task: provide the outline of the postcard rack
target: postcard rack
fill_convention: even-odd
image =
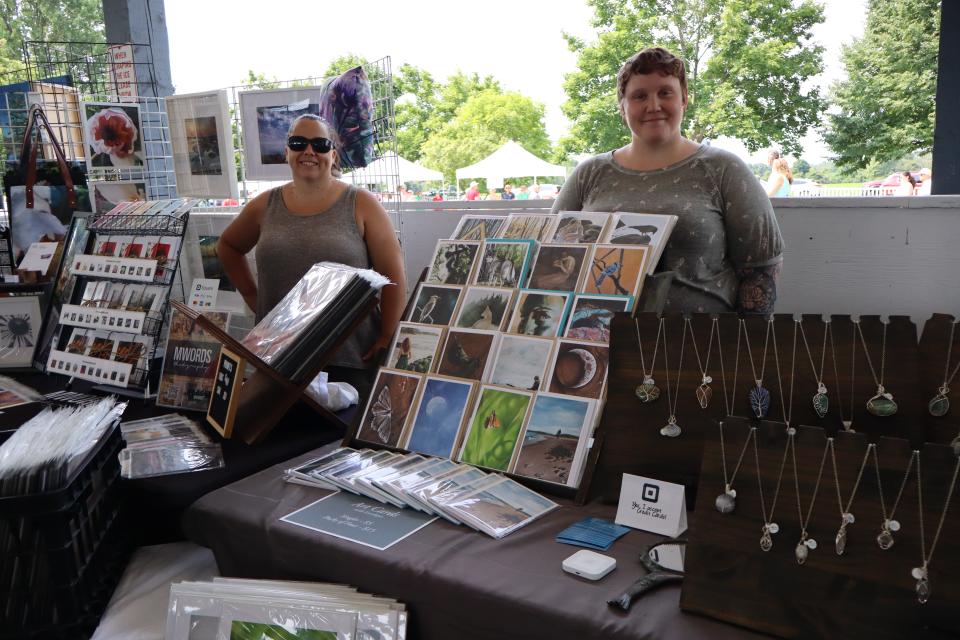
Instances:
[[[960,596],[960,578],[955,570],[960,562],[960,507],[955,503],[948,509],[932,556],[931,549],[957,467],[957,458],[949,447],[931,443],[920,448],[923,521],[921,526],[916,464],[910,465],[914,447],[904,439],[882,437],[876,440],[876,459],[865,455],[870,438],[864,434],[843,432],[833,435],[837,474],[835,482],[831,456],[827,456],[818,492],[814,489],[830,432],[814,427],[798,427],[794,439],[797,473],[795,484],[792,459],[787,455],[775,514],[769,512],[788,438],[785,425],[732,418],[723,422],[725,448],[721,448],[718,427],[705,442],[700,484],[702,499],[697,502],[688,548],[681,603],[683,609],[786,638],[829,637],[914,638],[955,636],[960,630],[954,607]],[[731,471],[752,427],[756,427],[757,466],[751,442],[735,480],[736,506],[732,513],[719,513],[713,499],[724,491],[725,477],[720,453],[725,450],[727,470]],[[881,550],[877,540],[886,510],[888,517],[902,483],[903,491],[894,516],[900,524],[891,547]],[[842,523],[836,485],[846,502],[853,495],[848,511],[856,520],[846,527],[846,545],[842,555],[837,555],[835,538]],[[924,551],[929,559],[929,601],[919,604],[914,568],[922,565]],[[801,566],[795,556],[801,536],[800,511],[809,537],[818,541]],[[779,528],[770,551],[763,551],[760,544],[765,513]],[[883,498],[878,490],[878,477],[882,480]],[[762,504],[758,476],[763,483]],[[926,541],[921,547],[921,527]],[[854,491],[862,467],[862,478]]]
[[[225,349],[235,354],[255,369],[254,373],[242,383],[236,393],[233,423],[229,433],[250,444],[261,442],[294,404],[300,399],[317,412],[326,422],[346,427],[338,416],[318,403],[304,392],[312,380],[332,359],[341,345],[376,307],[378,300],[374,297],[366,304],[353,323],[346,328],[329,349],[311,364],[302,382],[297,383],[285,377],[202,314],[175,300],[169,302],[173,307],[201,326],[209,334],[219,341]]]
[[[707,314],[690,314],[686,334],[684,316],[677,314],[660,315],[640,312],[635,319],[624,313],[615,315],[611,328],[610,368],[607,404],[598,429],[599,451],[591,494],[616,502],[623,472],[685,484],[689,495],[696,495],[702,447],[706,438],[715,433],[717,421],[727,415],[746,417],[753,415],[748,392],[760,376],[770,395],[767,419],[782,421],[785,407],[791,414],[791,423],[818,426],[832,434],[844,429],[843,420],[851,421],[853,430],[875,439],[881,435],[903,437],[918,445],[924,441],[921,415],[924,402],[918,386],[918,357],[915,326],[908,317],[891,316],[885,326],[877,316],[860,316],[859,329],[850,316],[831,316],[829,326],[820,315],[793,316],[778,313],[771,324],[762,316],[740,317],[736,314],[719,314],[715,321]],[[878,417],[866,412],[866,401],[877,393],[874,371],[879,375],[883,360],[886,388],[894,394],[898,409],[894,415]],[[644,378],[644,367],[661,391],[657,401],[642,403],[634,392]],[[827,390],[829,409],[821,419],[811,401],[818,389],[818,371]],[[669,422],[668,400],[675,401],[675,416],[682,433],[677,437],[666,437],[659,431]],[[697,394],[705,370],[712,380],[709,384],[712,395],[706,408],[701,407]]]
[[[95,382],[99,390],[145,398],[150,397],[154,363],[160,343],[172,284],[175,280],[183,238],[190,212],[196,202],[190,198],[123,203],[110,211],[90,218],[86,244],[70,257],[64,268],[76,282],[69,300],[59,308],[57,333],[45,365],[48,371]]]

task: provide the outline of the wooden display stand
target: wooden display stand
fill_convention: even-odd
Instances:
[[[233,434],[249,444],[255,444],[263,440],[296,401],[302,400],[321,415],[324,420],[342,425],[342,421],[331,411],[323,407],[309,396],[303,393],[315,376],[327,365],[341,345],[377,305],[377,297],[370,300],[354,322],[342,334],[330,349],[312,363],[304,382],[296,383],[286,378],[203,315],[177,301],[171,301],[172,306],[198,324],[221,343],[223,347],[253,366],[256,370],[237,390],[236,406],[234,420],[222,427],[229,427]]]
[[[907,317],[893,316],[888,320],[886,344],[885,386],[893,393],[899,408],[896,415],[880,418],[868,414],[865,402],[876,393],[876,385],[855,325],[849,316],[831,316],[832,345],[828,339],[823,375],[831,407],[821,420],[813,409],[812,400],[818,383],[798,327],[794,352],[794,317],[787,314],[776,314],[766,354],[764,348],[768,322],[763,316],[747,316],[743,333],[738,314],[718,315],[719,340],[714,336],[708,367],[713,395],[707,408],[702,409],[695,396],[702,377],[695,354],[706,367],[712,322],[708,314],[691,314],[691,325],[697,348],[695,352],[689,333],[684,343],[684,322],[682,314],[664,314],[665,341],[662,336],[655,363],[653,359],[660,316],[652,312],[636,315],[647,371],[651,369],[661,396],[654,402],[642,404],[633,392],[643,377],[636,325],[628,313],[616,314],[611,327],[610,360],[607,403],[597,433],[604,438],[598,455],[591,493],[613,503],[618,499],[622,473],[638,474],[685,485],[689,496],[696,496],[703,442],[715,434],[717,422],[728,412],[724,398],[724,372],[731,415],[745,417],[752,415],[747,392],[754,383],[750,352],[758,378],[763,370],[763,386],[771,392],[768,420],[782,421],[793,381],[792,423],[818,426],[832,434],[843,429],[841,418],[852,419],[854,430],[873,439],[883,436],[904,437],[916,446],[923,442],[922,414],[925,403],[919,396],[916,327]],[[878,316],[863,316],[859,320],[875,371],[879,377],[883,328]],[[821,315],[804,315],[801,321],[815,366],[820,366],[825,324]],[[669,418],[667,384],[676,404],[676,417],[683,433],[674,439],[659,434]]]
[[[922,564],[915,465],[895,515],[902,526],[891,549],[881,550],[876,541],[882,519],[875,467],[868,462],[850,511],[857,517],[848,528],[848,542],[844,555],[836,555],[834,541],[841,520],[836,487],[829,455],[807,531],[819,544],[801,567],[793,554],[801,534],[792,462],[788,456],[773,521],[781,527],[769,552],[762,551],[759,544],[763,520],[752,446],[748,450],[734,484],[737,504],[733,514],[720,514],[713,501],[724,489],[719,433],[715,430],[704,443],[700,490],[688,547],[681,603],[683,609],[786,638],[927,638],[960,633],[960,622],[954,609],[960,598],[960,504],[951,504],[930,567],[931,600],[922,606],[917,600],[911,569]],[[921,449],[924,527],[928,554],[937,528],[957,459],[948,447],[930,443]],[[795,440],[800,496],[805,516],[811,500],[825,445],[825,430],[799,426]],[[764,422],[757,425],[759,460],[766,507],[769,511],[787,438],[784,425]],[[902,438],[878,438],[877,445],[885,502],[889,512],[905,473],[913,446]],[[834,438],[842,500],[849,500],[869,437],[863,434],[840,433]],[[753,422],[732,418],[723,422],[728,471],[732,471]]]
[[[952,350],[948,344],[952,325],[955,321],[954,316],[943,314],[935,314],[925,323],[919,346],[920,370],[920,389],[926,436],[926,441],[944,444],[948,444],[960,434],[960,374],[954,378],[952,385],[948,385],[952,390],[948,397],[952,401],[950,410],[945,416],[937,417],[930,414],[926,405],[937,393],[944,380],[944,372],[948,352],[950,356],[950,373],[960,361],[960,328],[954,330]]]

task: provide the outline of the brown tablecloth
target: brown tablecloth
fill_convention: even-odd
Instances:
[[[366,592],[388,596],[406,603],[411,614],[408,635],[411,640],[517,638],[528,640],[660,638],[725,640],[760,638],[756,633],[679,611],[680,587],[668,585],[641,598],[627,614],[614,611],[605,604],[645,573],[637,560],[641,546],[655,540],[655,536],[634,530],[616,542],[606,554],[618,559],[615,571],[597,583],[583,580],[562,571],[560,562],[579,548],[554,542],[556,533],[588,515],[613,519],[616,511],[612,505],[592,504],[580,507],[563,500],[560,508],[500,541],[439,519],[384,552],[279,521],[282,517],[328,494],[324,491],[283,482],[282,470],[332,447],[328,446],[265,470],[205,495],[187,510],[182,526],[192,540],[213,550],[224,576],[310,580],[351,584]]]

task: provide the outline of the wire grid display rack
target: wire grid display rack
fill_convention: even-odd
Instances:
[[[0,157],[3,164],[16,160],[22,141],[29,106],[36,103],[41,105],[62,145],[68,161],[85,161],[89,155],[84,143],[85,115],[82,110],[84,102],[119,103],[138,107],[140,119],[138,135],[143,149],[143,166],[124,167],[88,167],[87,182],[133,181],[143,183],[147,199],[163,199],[176,197],[176,189],[168,127],[163,99],[157,96],[157,85],[151,46],[146,44],[131,44],[133,56],[129,62],[117,62],[110,52],[111,45],[99,42],[30,42],[26,43],[23,69],[15,75],[0,76],[6,86],[0,88],[0,136],[5,151]],[[52,149],[42,144],[42,158],[53,159]],[[134,93],[135,97],[117,97],[124,93]]]

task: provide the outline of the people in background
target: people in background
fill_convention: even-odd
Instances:
[[[793,181],[793,176],[788,163],[785,158],[778,158],[773,160],[771,167],[771,175],[767,185],[767,195],[771,197],[789,197]]]
[[[922,168],[919,172],[921,182],[916,191],[916,195],[931,195],[932,191],[932,171],[928,168]]]
[[[432,201],[434,202],[443,201],[444,199],[442,192],[438,191],[432,195],[431,200]]]
[[[910,196],[914,195],[916,185],[916,181],[909,170],[901,172],[901,177],[899,185],[895,192],[895,195],[900,196]]]
[[[566,181],[551,211],[633,211],[677,215],[678,220],[655,272],[644,286],[644,304],[656,302],[657,308],[669,311],[717,312],[734,310],[767,314],[773,312],[783,247],[780,230],[768,197],[746,164],[734,154],[684,138],[680,130],[688,100],[684,62],[660,47],[645,49],[626,61],[617,76],[619,113],[632,135],[629,144],[581,162]]]
[[[501,200],[500,195],[495,188],[490,188],[485,198],[487,200]]]
[[[371,193],[336,179],[340,176],[334,129],[317,115],[303,115],[294,120],[288,132],[286,158],[293,181],[260,194],[248,202],[219,238],[217,253],[225,272],[259,321],[294,287],[316,262],[331,261],[362,268],[374,268],[393,283],[383,288],[378,313],[367,318],[338,350],[331,364],[354,369],[365,368],[381,350],[389,345],[405,305],[405,274],[401,251],[393,225],[387,213]],[[245,255],[256,249],[257,277],[254,281]]]
[[[531,191],[530,199],[538,199],[542,198],[540,192],[540,188],[539,184],[534,184]]]
[[[521,200],[528,200],[530,197],[530,193],[528,189],[527,185],[521,185],[518,190],[516,199]]]
[[[477,181],[472,181],[466,191],[464,196],[466,200],[471,201],[477,200],[480,194]]]
[[[501,195],[501,200],[512,200],[516,199],[516,195],[513,191],[512,185],[508,183],[509,184],[505,184],[503,192]]]

